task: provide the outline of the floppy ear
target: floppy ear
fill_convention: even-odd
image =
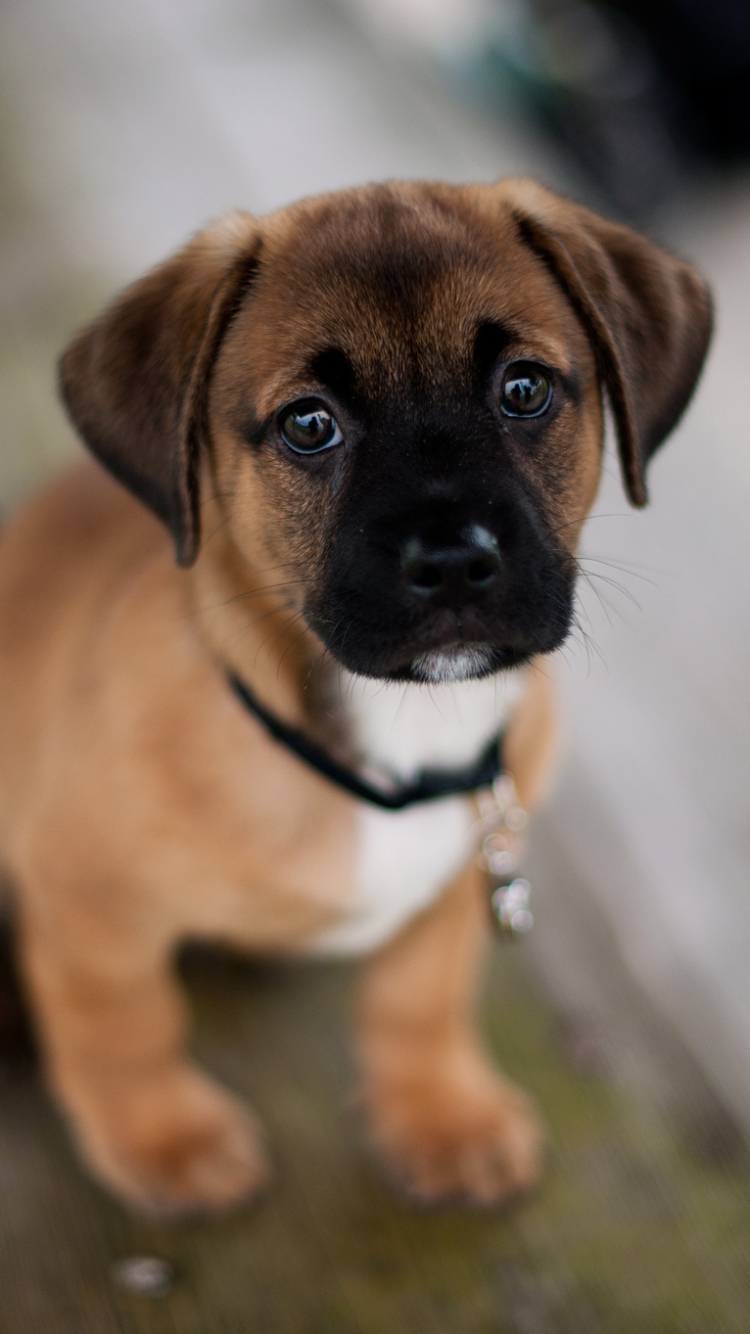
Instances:
[[[601,218],[587,209],[555,196],[528,180],[508,180],[497,187],[517,221],[523,240],[541,257],[562,286],[589,336],[614,415],[624,481],[631,503],[642,507],[647,501],[645,467],[652,454],[676,425],[692,394],[706,354],[712,327],[711,297],[706,283],[694,269],[627,227]]]
[[[91,450],[108,469],[164,521],[174,536],[178,563],[188,566],[196,557],[200,536],[199,485],[200,450],[206,434],[207,384],[219,345],[256,269],[259,244],[257,226],[248,214],[234,214],[197,236],[176,255],[127,289],[97,321],[80,333],[64,353],[60,365],[61,390],[70,415]]]

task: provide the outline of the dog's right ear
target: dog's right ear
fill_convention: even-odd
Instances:
[[[257,224],[249,214],[233,214],[197,236],[182,250],[125,291],[96,322],[81,332],[64,352],[60,365],[61,392],[71,417],[90,449],[108,469],[164,521],[174,536],[178,563],[188,565],[196,558],[200,537],[200,454],[206,431],[207,385],[220,343],[256,271],[260,244]]]

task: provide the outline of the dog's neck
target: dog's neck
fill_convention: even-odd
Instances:
[[[337,669],[318,637],[311,630],[287,593],[289,585],[280,581],[275,567],[256,569],[243,557],[234,543],[220,533],[206,543],[189,574],[193,606],[201,636],[215,660],[249,682],[268,707],[295,726],[315,726],[321,706],[330,694]]]
[[[481,679],[432,685],[382,682],[353,676],[341,668],[339,688],[355,750],[367,763],[394,773],[407,781],[424,767],[449,768],[471,763],[494,732],[506,723],[523,690],[523,672],[515,671]]]
[[[481,679],[427,685],[373,680],[354,675],[336,663],[280,590],[247,564],[230,541],[215,542],[202,553],[191,574],[194,605],[203,638],[215,660],[249,683],[263,703],[285,721],[308,731],[312,737],[348,761],[383,769],[407,779],[424,767],[449,767],[471,762],[493,731],[504,724],[524,688],[522,670]]]

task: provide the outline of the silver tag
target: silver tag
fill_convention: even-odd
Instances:
[[[531,886],[525,878],[516,877],[507,883],[501,884],[493,889],[490,898],[493,916],[502,934],[511,937],[524,935],[529,932],[535,922],[530,907]]]

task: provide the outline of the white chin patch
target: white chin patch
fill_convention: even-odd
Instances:
[[[412,661],[412,670],[417,678],[428,683],[447,683],[472,679],[487,672],[492,663],[492,655],[489,649],[481,645],[461,644],[427,652]]]

